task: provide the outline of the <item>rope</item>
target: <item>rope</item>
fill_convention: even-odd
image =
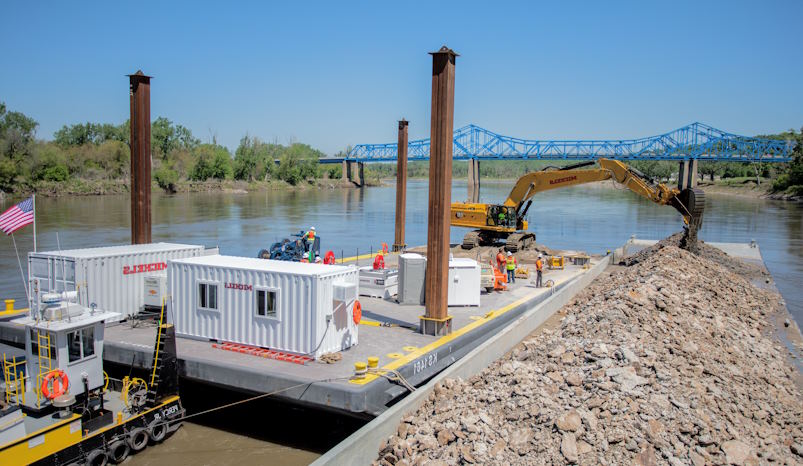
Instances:
[[[331,378],[301,383],[252,397],[205,410],[178,418],[164,420],[162,423],[169,424],[182,421],[213,412],[254,401],[297,388],[311,385],[315,383],[322,383],[348,379],[351,377],[341,377],[337,378]]]
[[[416,388],[406,380],[402,374],[396,370],[392,369],[369,369],[368,372],[372,374],[380,376],[385,378],[392,382],[396,382],[407,388],[410,392],[414,392]],[[388,373],[395,375],[395,377],[390,377]]]

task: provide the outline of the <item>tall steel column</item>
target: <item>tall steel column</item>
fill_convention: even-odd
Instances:
[[[130,165],[131,181],[130,185],[131,201],[131,228],[132,244],[142,244],[151,242],[151,158],[150,83],[151,77],[143,74],[141,70],[130,76]]]
[[[407,157],[408,135],[408,122],[403,119],[398,122],[397,167],[396,200],[395,235],[393,247],[393,251],[397,252],[402,250],[406,247],[405,238],[406,189],[407,177]]]
[[[431,142],[429,176],[429,200],[426,277],[426,315],[420,317],[420,332],[429,335],[440,335],[450,333],[452,329],[451,318],[448,314],[448,288],[451,190],[452,178],[455,66],[457,54],[444,45],[439,51],[433,52],[431,122]]]

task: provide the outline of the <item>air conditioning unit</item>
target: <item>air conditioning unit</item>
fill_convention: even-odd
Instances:
[[[143,307],[146,309],[155,310],[153,309],[161,310],[163,299],[166,295],[167,284],[167,278],[166,274],[158,274],[154,275],[145,276],[143,281],[144,291]]]

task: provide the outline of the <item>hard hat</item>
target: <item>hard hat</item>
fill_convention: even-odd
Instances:
[[[543,257],[540,253],[538,256],[539,259]]]
[[[512,256],[512,254],[509,250],[507,253],[507,256]]]
[[[310,228],[311,231],[315,231],[315,227],[313,226],[311,227]]]
[[[317,260],[322,258],[318,255],[316,255],[315,259]]]

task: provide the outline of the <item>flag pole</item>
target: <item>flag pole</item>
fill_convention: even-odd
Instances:
[[[36,210],[35,197],[35,193],[33,193],[32,196],[33,219],[33,251],[37,253],[36,231]]]
[[[11,235],[19,265],[20,269],[21,276],[23,283],[29,307],[30,307],[30,297],[28,287],[22,267],[21,262],[16,243],[13,233]]]

